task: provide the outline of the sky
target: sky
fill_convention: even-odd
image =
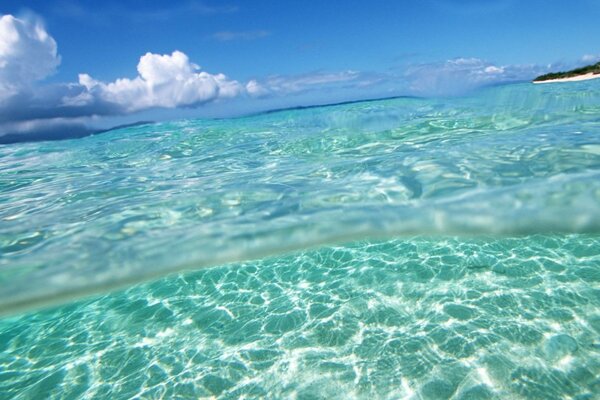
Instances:
[[[204,0],[163,1],[121,0],[86,1],[66,0],[46,1],[2,0],[0,7],[0,138],[5,135],[33,135],[42,132],[89,130],[135,121],[236,116],[269,109],[402,95],[431,96],[462,95],[483,86],[528,80],[542,73],[588,64],[600,60],[600,0],[572,0],[567,4],[561,0],[460,0],[348,1]]]

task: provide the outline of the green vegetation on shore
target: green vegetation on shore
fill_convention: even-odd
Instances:
[[[542,75],[535,78],[534,82],[544,81],[556,79],[560,79],[573,77],[590,73],[600,74],[600,61],[598,63],[575,69],[565,72],[554,72]]]

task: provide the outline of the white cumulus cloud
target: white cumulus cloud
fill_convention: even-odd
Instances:
[[[244,86],[235,80],[231,80],[222,74],[210,74],[200,70],[199,66],[190,62],[186,54],[175,50],[172,54],[163,55],[148,53],[141,57],[137,67],[138,76],[133,79],[123,78],[107,83],[98,81],[86,74],[79,74],[79,83],[86,88],[88,92],[106,102],[118,104],[127,112],[132,112],[155,107],[172,108],[184,106],[193,106],[220,98],[234,97],[245,91]]]
[[[60,58],[57,53],[57,45],[55,41],[45,30],[40,20],[30,19],[20,19],[10,15],[2,15],[0,19],[0,100],[13,96],[31,87],[33,82],[44,78],[53,73],[60,62]]]
[[[257,80],[250,80],[246,85],[246,90],[249,95],[259,97],[259,96],[263,96],[269,94],[269,90],[258,82]]]
[[[19,18],[9,15],[0,15],[0,138],[11,137],[10,141],[16,141],[13,136],[34,136],[41,132],[45,135],[53,135],[62,129],[71,131],[97,116],[118,116],[153,108],[195,107],[205,103],[248,93],[246,86],[220,73],[213,74],[201,70],[199,66],[191,62],[186,54],[180,51],[165,55],[148,53],[140,58],[137,68],[137,75],[132,78],[122,78],[109,82],[99,81],[87,74],[80,74],[78,82],[45,84],[37,82],[55,72],[60,62],[56,42],[45,29],[41,20],[34,16]]]

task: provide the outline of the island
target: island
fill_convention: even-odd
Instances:
[[[536,77],[533,81],[534,84],[543,83],[560,82],[579,81],[600,78],[600,61],[598,63],[575,69],[565,72],[554,72],[546,74]]]

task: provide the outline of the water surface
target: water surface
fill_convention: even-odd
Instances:
[[[294,398],[564,398],[593,399],[600,388],[600,84],[592,81],[565,85],[513,85],[487,89],[468,97],[441,99],[402,98],[280,112],[226,120],[190,120],[131,127],[81,139],[0,146],[0,310],[6,315],[0,322],[0,398]],[[39,306],[61,305],[40,311]]]

